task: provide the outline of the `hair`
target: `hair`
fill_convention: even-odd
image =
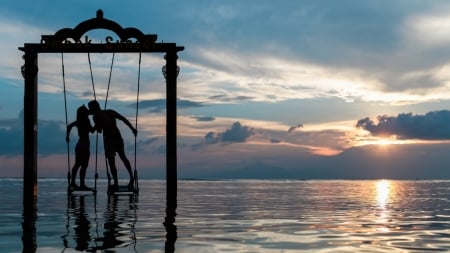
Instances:
[[[77,112],[77,117],[76,115],[77,121],[81,122],[82,121],[88,117],[88,109],[84,106],[86,105],[81,105],[83,106],[78,107]]]

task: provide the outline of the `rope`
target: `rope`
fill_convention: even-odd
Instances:
[[[136,132],[138,128],[138,114],[139,104],[140,84],[141,62],[141,51],[139,54],[139,61],[138,74],[137,87],[136,106],[135,126]],[[139,192],[138,182],[137,173],[137,135],[136,133],[134,140],[134,176],[135,182],[136,192]]]
[[[96,95],[94,81],[92,67],[90,56],[90,54],[88,51],[88,58],[90,70],[91,81],[93,89],[93,91],[94,99],[97,100],[96,97]]]
[[[94,185],[95,193],[97,192],[97,188],[98,170],[98,131],[96,134],[96,140],[95,163],[95,170]],[[89,64],[91,81],[93,90],[94,100],[97,100],[96,97],[95,87],[93,74],[91,61],[90,57],[90,53],[88,51],[88,60]]]
[[[65,113],[65,118],[66,128],[67,130],[68,122],[67,103],[66,92],[65,73],[64,64],[64,57],[62,52],[61,55],[62,72],[63,84],[64,101]],[[67,159],[68,171],[67,175],[68,185],[70,185],[71,172],[70,171],[70,147],[69,142],[65,142],[67,143]]]
[[[109,92],[111,81],[113,66],[115,54],[114,51],[112,57],[111,62],[109,75],[107,89],[105,100],[104,109],[106,110],[109,94]],[[107,172],[108,182],[108,189],[111,184],[111,178],[109,166],[108,160],[105,153],[105,163]],[[109,193],[109,188],[108,191]]]
[[[107,90],[106,96],[105,100],[104,109],[106,109],[108,100],[110,84],[111,83],[111,79],[113,67],[114,59],[115,55],[114,51],[112,57],[111,62],[109,76]]]

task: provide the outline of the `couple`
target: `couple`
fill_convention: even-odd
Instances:
[[[132,131],[135,136],[137,135],[137,131],[125,117],[115,111],[110,109],[101,110],[99,103],[95,100],[93,100],[88,103],[89,110],[83,105],[77,109],[76,120],[67,126],[66,141],[69,142],[69,137],[71,129],[76,126],[78,130],[79,139],[75,148],[75,163],[72,169],[70,188],[73,189],[89,190],[84,181],[85,181],[86,170],[88,166],[90,155],[89,133],[96,131],[103,134],[105,155],[108,161],[109,167],[114,180],[114,184],[113,187],[117,188],[118,186],[117,169],[115,163],[115,153],[117,153],[123,162],[129,174],[130,180],[128,186],[129,190],[133,189],[134,179],[132,172],[131,165],[125,154],[124,147],[124,143],[116,122],[117,119],[123,121]],[[77,186],[75,180],[77,172],[80,167],[80,186]],[[92,113],[95,126],[92,128],[89,117]]]

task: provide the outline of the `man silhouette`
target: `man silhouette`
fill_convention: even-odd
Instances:
[[[117,125],[117,119],[123,121],[132,131],[135,136],[137,135],[137,131],[125,117],[113,110],[109,109],[101,110],[99,103],[95,100],[91,100],[88,104],[90,114],[93,114],[94,128],[97,132],[102,133],[103,131],[104,147],[105,155],[108,161],[109,166],[114,182],[113,187],[117,189],[118,187],[117,169],[115,163],[115,154],[117,153],[123,162],[129,174],[129,181],[128,188],[133,191],[134,179],[132,172],[131,165],[125,153],[123,139]]]

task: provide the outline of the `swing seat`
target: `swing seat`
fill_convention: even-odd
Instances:
[[[69,184],[68,188],[68,192],[69,194],[80,193],[96,193],[96,189],[94,188],[87,187],[83,187],[75,186],[77,187],[71,186]]]
[[[132,186],[134,187],[128,187],[128,185],[121,185],[117,186],[109,185],[108,188],[108,194],[126,194],[133,195],[138,193],[138,191],[134,185]]]

